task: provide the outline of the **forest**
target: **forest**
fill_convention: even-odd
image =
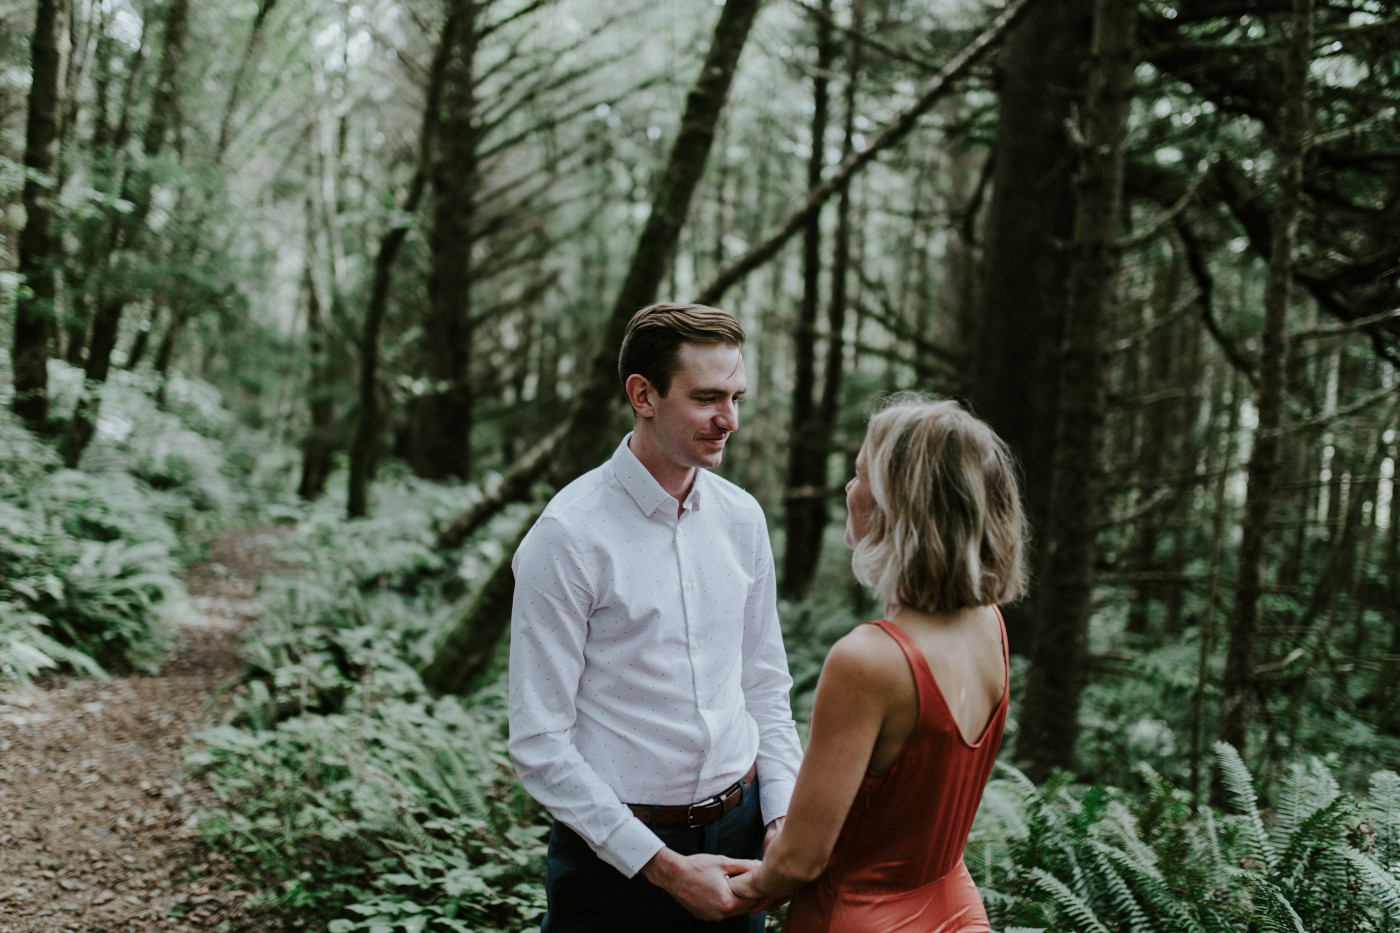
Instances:
[[[184,767],[223,803],[197,815],[201,838],[238,864],[291,929],[374,932],[533,930],[542,914],[547,814],[519,787],[505,750],[506,648],[514,549],[554,491],[607,458],[630,423],[616,379],[616,350],[630,314],[653,301],[697,301],[731,310],[745,325],[749,396],[720,472],[756,496],[768,515],[800,731],[827,648],[880,606],[853,581],[842,537],[846,483],[877,397],[908,389],[961,400],[1008,441],[1019,461],[1033,537],[1033,592],[1005,610],[1013,662],[1008,730],[965,857],[997,931],[1386,931],[1400,926],[1400,12],[1387,0],[767,0],[0,0],[0,687],[159,672],[187,602],[182,577],[222,528],[277,527],[280,570],[264,579],[223,716],[192,739]]]

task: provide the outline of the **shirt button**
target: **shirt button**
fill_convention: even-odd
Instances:
[[[702,710],[708,710],[708,703],[704,700],[700,700],[698,703],[698,708]]]
[[[684,585],[684,589],[689,590],[693,590],[693,583],[687,581]]]
[[[701,644],[696,640],[691,640],[690,647],[694,650],[699,650]]]

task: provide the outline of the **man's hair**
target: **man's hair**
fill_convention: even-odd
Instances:
[[[618,374],[625,391],[627,379],[633,374],[639,374],[646,378],[663,397],[668,393],[672,378],[679,368],[679,351],[683,342],[705,345],[724,344],[741,348],[744,342],[744,332],[736,317],[725,311],[700,304],[674,304],[658,303],[643,308],[634,314],[627,326],[619,353]]]
[[[1014,461],[1005,443],[985,424],[955,402],[905,394],[893,397],[870,420],[865,442],[867,470],[872,507],[865,534],[854,550],[852,564],[856,577],[886,601],[926,612],[951,612],[975,606],[1012,601],[1024,594],[1028,580],[1026,553],[1027,528]]]

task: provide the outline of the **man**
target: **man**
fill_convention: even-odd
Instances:
[[[515,555],[510,675],[510,753],[524,787],[555,816],[548,857],[546,933],[586,931],[762,930],[763,916],[743,916],[749,904],[732,896],[725,877],[749,869],[785,816],[801,754],[787,695],[791,686],[776,613],[774,565],[762,510],[749,494],[707,471],[719,465],[746,389],[741,326],[729,313],[699,305],[652,305],[630,320],[619,357],[619,375],[634,413],[634,427],[608,462],[571,483],[552,500]]]

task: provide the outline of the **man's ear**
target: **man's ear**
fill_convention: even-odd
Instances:
[[[652,417],[655,413],[655,402],[658,395],[654,386],[643,376],[639,374],[632,374],[626,379],[625,387],[628,400],[635,412],[642,417]]]

